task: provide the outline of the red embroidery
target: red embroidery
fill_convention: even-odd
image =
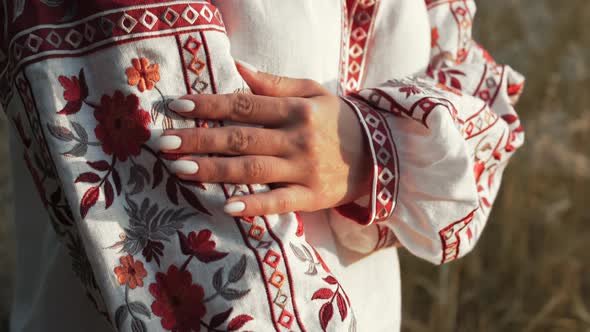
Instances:
[[[470,223],[473,221],[477,209],[470,213],[464,218],[451,224],[438,232],[441,239],[443,252],[442,255],[441,264],[449,262],[458,258],[460,254],[461,235],[465,232],[469,232],[466,235],[469,239],[473,236],[469,228]]]
[[[136,58],[132,60],[132,67],[127,68],[126,72],[128,79],[128,85],[137,85],[140,92],[144,92],[146,90],[152,90],[157,82],[160,80],[159,68],[159,64],[149,64],[149,60],[143,57],[139,59]]]
[[[341,63],[345,68],[342,72],[340,86],[345,95],[360,90],[365,76],[365,68],[367,64],[367,57],[370,43],[372,36],[380,0],[347,0],[345,11],[348,15],[345,19],[343,29],[347,32],[344,38],[346,39],[344,44],[347,50],[346,57]]]

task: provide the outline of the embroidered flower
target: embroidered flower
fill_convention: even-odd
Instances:
[[[94,115],[98,122],[95,132],[96,137],[101,141],[103,151],[109,155],[113,154],[120,160],[125,162],[130,155],[135,156],[139,154],[141,149],[141,145],[147,141],[150,136],[150,132],[147,128],[150,118],[149,114],[145,111],[139,108],[139,98],[133,94],[125,97],[122,92],[117,90],[112,98],[104,94],[101,100],[101,104],[94,110]]]
[[[154,64],[150,65],[148,59],[143,57],[139,59],[136,58],[132,60],[132,67],[127,68],[126,73],[128,80],[128,85],[137,85],[140,92],[144,92],[146,89],[151,91],[154,87],[156,82],[160,80],[159,68],[159,64]]]
[[[212,234],[211,230],[202,230],[197,233],[193,231],[189,233],[188,237],[179,231],[178,234],[181,246],[181,250],[185,255],[194,256],[201,262],[207,263],[222,259],[229,254],[215,250],[216,244],[211,238]]]
[[[440,36],[439,31],[437,27],[435,27],[431,29],[431,48],[437,47]]]
[[[156,282],[149,285],[149,290],[151,294],[155,299],[151,306],[152,312],[156,315],[162,318],[161,323],[163,328],[174,332],[195,331],[200,331],[201,320],[206,313],[206,308],[203,302],[204,290],[200,285],[192,283],[192,274],[188,271],[180,270],[175,266],[170,266],[166,274],[160,272],[156,274]]]
[[[128,285],[130,289],[134,289],[138,286],[143,288],[143,278],[148,275],[141,261],[135,261],[132,255],[128,255],[120,258],[121,266],[114,267],[114,271],[117,276],[118,281],[120,285]]]
[[[64,89],[63,97],[67,102],[63,109],[57,113],[66,115],[73,114],[77,113],[81,109],[83,102],[88,96],[88,89],[86,85],[85,78],[83,70],[80,70],[79,77],[73,76],[69,78],[65,76],[59,76],[58,80],[60,84]]]

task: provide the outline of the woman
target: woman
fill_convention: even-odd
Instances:
[[[84,2],[3,0],[2,101],[10,121],[14,123],[13,158],[19,262],[12,331],[104,331],[114,327],[124,331],[272,331],[397,331],[400,324],[400,290],[396,246],[402,246],[417,256],[437,264],[460,258],[472,249],[483,230],[509,157],[523,143],[524,135],[513,106],[523,87],[523,78],[506,66],[498,65],[470,36],[476,4],[467,0],[413,1],[263,1],[145,1],[140,4],[122,0]],[[28,197],[34,184],[42,200]],[[75,274],[82,282],[84,290],[72,281]],[[53,228],[42,222],[49,213]],[[27,166],[30,177],[20,170]]]

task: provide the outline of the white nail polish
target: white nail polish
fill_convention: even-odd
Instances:
[[[252,65],[246,62],[240,60],[236,60],[237,63],[242,67],[254,73],[257,73],[258,71],[258,69]]]
[[[171,135],[166,135],[160,137],[157,144],[159,150],[175,150],[179,148],[181,146],[182,142],[181,138],[177,136]]]
[[[172,162],[169,166],[170,170],[175,173],[180,174],[190,175],[195,174],[198,172],[199,168],[198,164],[196,162],[188,160],[179,160]]]
[[[172,111],[180,113],[184,113],[191,112],[195,110],[195,104],[193,101],[185,99],[178,99],[171,101],[168,105],[168,106]]]
[[[224,206],[224,212],[228,214],[233,214],[238,213],[244,211],[246,207],[245,203],[244,203],[240,201],[235,201],[237,202],[232,202]]]

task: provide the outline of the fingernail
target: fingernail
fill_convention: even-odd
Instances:
[[[180,137],[173,135],[166,135],[160,137],[157,144],[159,150],[174,150],[178,149],[181,145],[182,141]]]
[[[224,212],[228,214],[233,214],[238,213],[244,211],[246,207],[245,203],[244,203],[240,201],[235,201],[237,202],[232,202],[224,206]]]
[[[258,72],[258,69],[252,65],[246,62],[240,60],[236,60],[237,63],[242,67],[250,71],[255,73]]]
[[[172,172],[179,174],[184,174],[188,175],[195,174],[198,172],[199,168],[198,164],[196,162],[188,160],[178,160],[173,162],[172,162],[169,167]]]
[[[185,99],[178,99],[171,101],[168,105],[168,106],[172,111],[181,113],[185,113],[194,111],[195,107],[195,103],[193,101]]]

